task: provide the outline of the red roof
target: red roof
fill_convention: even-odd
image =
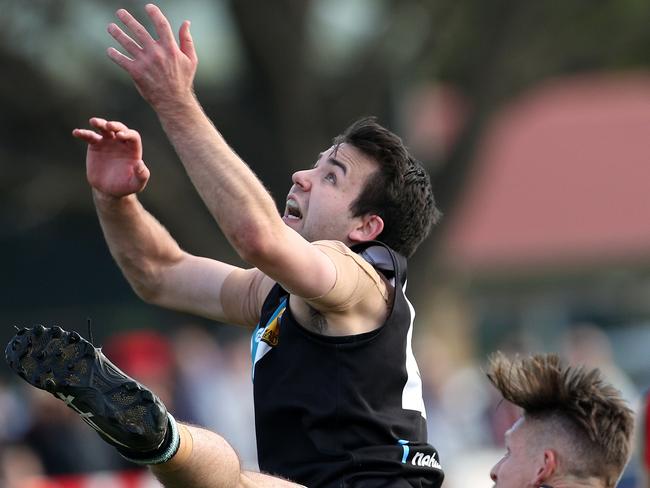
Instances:
[[[502,266],[528,267],[542,264],[559,265],[566,263],[592,264],[606,260],[650,258],[650,73],[584,76],[547,82],[513,103],[494,118],[478,150],[478,157],[464,194],[452,218],[445,241],[447,255],[451,262],[472,268],[492,268]]]

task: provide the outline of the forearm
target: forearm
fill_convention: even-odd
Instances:
[[[154,105],[162,124],[184,165],[194,185],[224,234],[243,260],[257,268],[274,281],[282,284],[287,290],[304,297],[320,296],[330,288],[335,278],[335,270],[330,260],[319,251],[314,249],[302,237],[283,222],[273,200],[262,184],[251,170],[228,145],[204,113],[193,93],[162,104]],[[303,272],[308,265],[310,270],[308,276]]]
[[[192,87],[198,62],[188,20],[182,23],[177,42],[171,26],[158,7],[149,3],[145,8],[157,34],[157,39],[153,38],[142,24],[122,8],[116,14],[128,29],[131,36],[115,24],[110,24],[108,30],[129,55],[123,54],[113,48],[108,49],[108,56],[129,74],[140,92],[156,111],[164,129],[182,161],[189,176],[204,202],[233,247],[244,260],[293,293],[306,297],[320,296],[330,288],[335,278],[335,269],[329,259],[283,222],[271,197],[252,171],[230,148],[204,113],[194,95]],[[233,269],[221,267],[211,275],[217,277],[216,290],[220,289],[226,273]],[[311,271],[307,274],[303,273],[307,265]]]
[[[93,189],[93,197],[101,226],[111,253],[125,276],[137,294],[146,301],[154,301],[161,292],[162,270],[172,266],[182,259],[183,253],[177,243],[159,222],[143,208],[135,195],[119,198],[108,197]]]
[[[267,259],[273,259],[275,253],[268,246],[286,233],[286,229],[270,196],[256,176],[227,144],[204,113],[194,95],[192,87],[198,61],[187,20],[180,27],[177,43],[169,21],[156,6],[149,4],[146,9],[159,37],[155,41],[145,27],[126,11],[121,8],[116,14],[130,31],[132,38],[115,24],[109,25],[109,31],[131,57],[127,56],[112,48],[108,50],[109,57],[130,74],[140,92],[158,114],[164,129],[182,161],[191,180],[207,207],[230,242],[243,259],[256,266]]]
[[[193,184],[216,221],[237,252],[245,259],[251,255],[250,250],[260,242],[262,235],[267,242],[278,230],[282,231],[284,227],[274,202],[262,184],[253,172],[229,146],[205,114],[195,96],[187,96],[166,106],[155,107],[164,129],[175,148]]]

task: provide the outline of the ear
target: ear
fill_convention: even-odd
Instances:
[[[384,230],[384,223],[382,218],[377,215],[373,214],[361,217],[356,226],[348,235],[349,240],[352,242],[364,242],[374,240]]]
[[[555,473],[557,469],[557,456],[555,451],[550,449],[545,449],[543,455],[543,463],[538,468],[533,486],[541,486],[549,480]]]

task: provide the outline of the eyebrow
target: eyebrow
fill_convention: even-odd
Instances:
[[[326,161],[332,165],[340,168],[344,174],[345,175],[347,175],[347,167],[345,164],[333,157],[329,157]],[[317,160],[313,167],[317,167],[318,163],[322,157],[325,153],[323,152],[319,152]]]
[[[327,159],[327,162],[341,169],[345,176],[347,173],[347,166],[338,160],[334,158],[331,157]]]

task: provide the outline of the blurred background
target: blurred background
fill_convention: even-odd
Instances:
[[[189,18],[200,61],[195,87],[206,111],[237,152],[252,166],[282,207],[292,172],[311,165],[331,139],[359,116],[374,115],[399,134],[429,170],[444,219],[411,260],[409,291],[418,313],[415,345],[425,387],[430,437],[447,472],[445,488],[491,487],[488,471],[503,453],[503,434],[518,414],[491,391],[481,369],[489,352],[559,352],[567,361],[599,367],[635,407],[650,381],[650,3],[642,0],[535,2],[460,0],[230,0],[160,1],[174,27]],[[90,317],[96,341],[116,363],[160,393],[176,416],[217,430],[236,446],[246,466],[255,468],[248,337],[244,331],[148,306],[137,299],[109,255],[96,219],[84,171],[85,147],[69,134],[93,115],[120,120],[141,132],[152,179],[140,199],[189,252],[240,264],[194,191],[154,115],[123,72],[106,57],[105,48],[115,44],[105,29],[121,6],[143,19],[144,1],[83,0],[0,1],[0,343],[7,343],[16,325],[55,324],[85,332]],[[0,487],[129,487],[157,486],[147,475],[126,465],[60,402],[15,380],[6,366],[0,369]],[[633,460],[620,487],[636,487],[638,462]]]

